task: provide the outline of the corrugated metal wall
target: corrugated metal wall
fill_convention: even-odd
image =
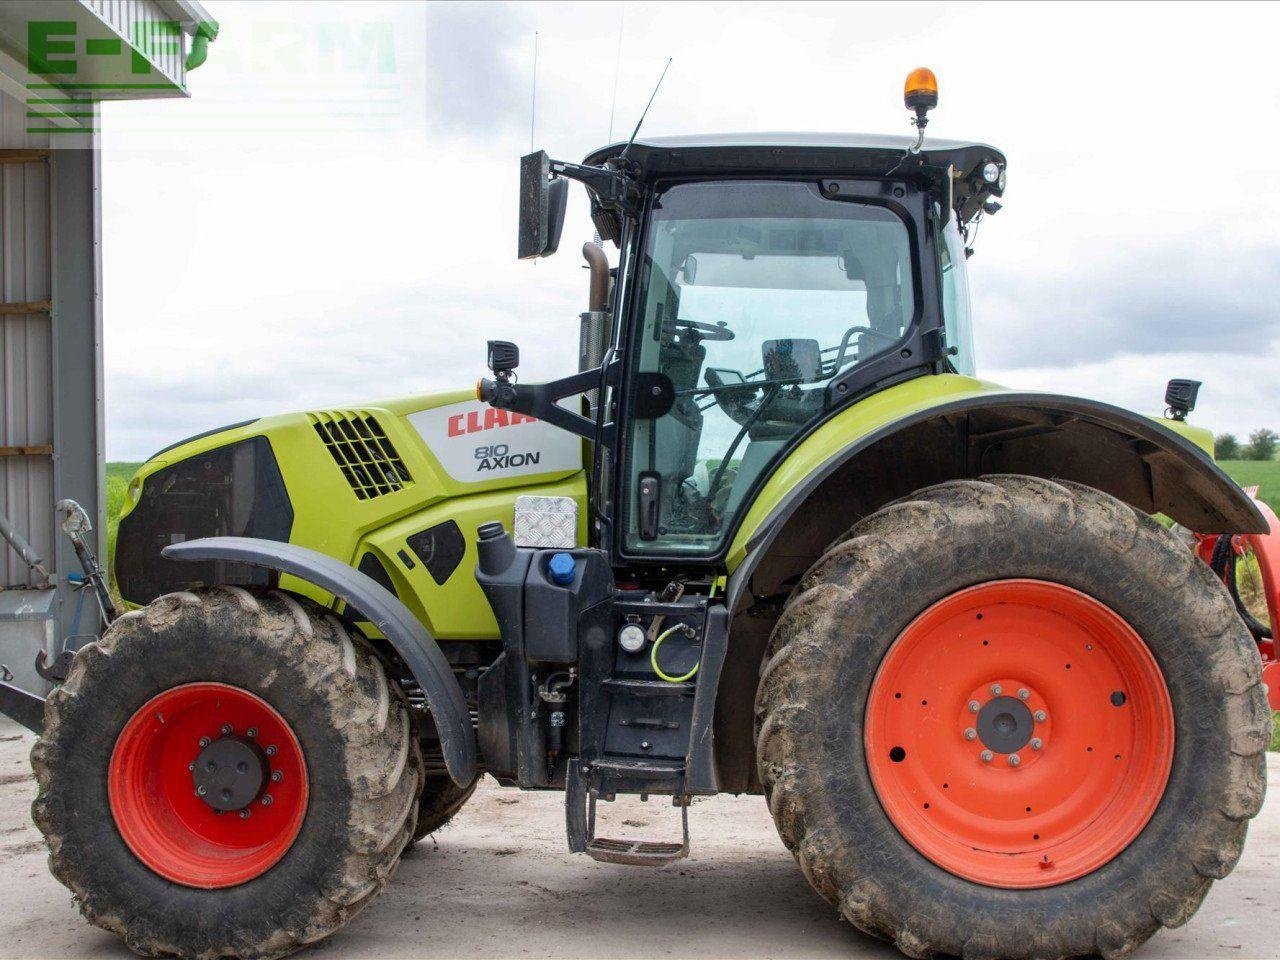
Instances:
[[[27,134],[26,104],[5,94],[0,97],[0,214],[0,303],[9,304],[51,300],[51,247],[50,170],[48,161],[6,162],[3,150],[48,148],[48,134]],[[0,313],[0,448],[51,447],[53,443],[52,335],[49,313]],[[54,485],[52,457],[45,453],[0,456],[0,509],[48,560],[54,554]],[[13,550],[0,542],[0,587],[33,584],[31,573]]]

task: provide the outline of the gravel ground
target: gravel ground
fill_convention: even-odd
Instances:
[[[450,827],[407,854],[390,888],[341,933],[301,956],[367,958],[593,958],[899,958],[894,949],[856,934],[812,892],[778,838],[761,797],[720,797],[693,804],[689,816],[694,848],[689,859],[660,870],[603,865],[565,851],[562,796],[505,790],[487,782]],[[33,737],[6,720],[0,724],[0,957],[131,957],[115,937],[82,922],[67,891],[48,875],[43,844],[28,815],[35,788],[27,758]],[[1189,926],[1158,935],[1137,954],[1139,960],[1280,957],[1280,863],[1280,755],[1269,755],[1271,799],[1254,824],[1241,863],[1228,879],[1217,884]],[[677,811],[656,801],[643,805],[635,798],[602,807],[601,817],[628,835],[676,835]]]

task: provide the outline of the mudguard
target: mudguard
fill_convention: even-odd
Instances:
[[[1153,489],[1153,511],[1166,512],[1184,524],[1235,533],[1267,533],[1269,526],[1257,504],[1217,466],[1207,452],[1163,423],[1108,404],[1061,395],[994,390],[975,381],[952,378],[961,389],[967,382],[984,388],[970,393],[958,392],[948,400],[926,395],[916,406],[891,408],[877,414],[881,421],[870,420],[868,428],[837,446],[841,438],[833,430],[832,443],[815,443],[805,458],[792,455],[804,470],[797,476],[786,460],[774,472],[785,480],[780,495],[760,498],[736,535],[729,557],[731,575],[726,592],[730,610],[741,600],[753,573],[779,534],[811,494],[838,470],[878,442],[923,423],[941,418],[963,418],[975,413],[1024,411],[1045,418],[1051,429],[1068,429],[1078,424],[1103,428],[1118,444],[1125,457],[1142,461],[1149,478],[1159,469],[1169,471],[1164,490]],[[991,470],[1075,480],[1106,489],[1108,484],[1078,470],[1089,464],[1057,462],[1042,467],[1025,462],[1009,470]],[[1194,519],[1183,519],[1182,509],[1194,509],[1196,519],[1211,518],[1212,523],[1196,525]],[[980,475],[981,470],[955,473],[952,478]],[[873,400],[887,401],[892,391],[886,391]],[[1125,499],[1119,491],[1107,491]],[[835,419],[828,425],[839,428]]]
[[[440,738],[444,760],[451,779],[460,786],[468,786],[476,777],[476,740],[464,696],[449,663],[432,636],[400,600],[370,577],[327,555],[293,544],[242,537],[212,537],[171,545],[162,549],[162,556],[173,560],[194,561],[217,560],[244,563],[296,576],[340,598],[378,628],[403,659],[424,692]]]

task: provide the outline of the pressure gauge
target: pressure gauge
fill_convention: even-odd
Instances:
[[[645,630],[636,623],[628,623],[621,628],[618,634],[618,644],[626,652],[632,654],[640,652],[645,647],[646,637]]]

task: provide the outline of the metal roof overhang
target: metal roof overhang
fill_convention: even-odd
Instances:
[[[59,113],[67,115],[77,112],[67,100],[93,101],[185,97],[188,60],[197,47],[202,55],[207,43],[217,35],[218,25],[197,0],[125,0],[111,4],[86,0],[3,0],[0,4],[0,86],[24,100],[59,100],[63,103],[41,104],[41,111],[56,125]],[[192,69],[204,60],[201,56],[191,64]]]

